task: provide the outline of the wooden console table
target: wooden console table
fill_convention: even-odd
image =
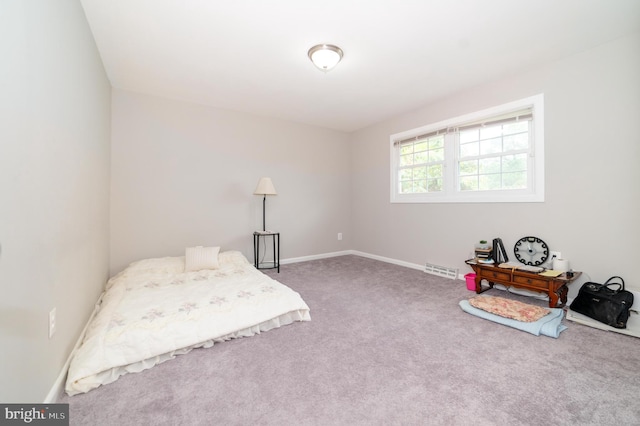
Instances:
[[[541,276],[537,273],[527,272],[522,270],[501,268],[492,264],[480,264],[471,260],[465,262],[472,267],[476,275],[475,279],[476,293],[479,294],[492,288],[495,284],[499,284],[531,290],[548,294],[549,300],[549,308],[564,307],[567,301],[568,285],[580,276],[581,272],[573,272],[573,277],[567,277],[566,272],[556,277]],[[482,287],[481,282],[484,278],[488,283],[488,287]]]

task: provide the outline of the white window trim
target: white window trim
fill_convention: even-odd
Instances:
[[[390,203],[455,203],[492,202],[544,202],[544,97],[542,93],[534,96],[457,117],[395,134],[390,136]],[[445,190],[437,193],[403,194],[399,193],[397,166],[399,162],[398,151],[395,147],[393,142],[429,133],[446,127],[457,127],[464,124],[503,114],[528,107],[532,107],[534,116],[533,125],[531,131],[534,137],[532,151],[535,161],[531,159],[529,168],[531,187],[525,190],[463,191],[457,191],[457,155],[454,144],[445,144]]]

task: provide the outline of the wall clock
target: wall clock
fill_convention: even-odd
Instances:
[[[517,259],[522,263],[528,265],[538,266],[544,263],[549,258],[549,249],[546,243],[538,237],[530,236],[526,236],[517,241],[514,247],[514,253]]]

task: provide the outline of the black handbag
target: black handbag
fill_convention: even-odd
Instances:
[[[610,278],[603,284],[588,282],[582,285],[577,296],[570,305],[571,310],[587,316],[593,319],[613,327],[622,329],[626,328],[627,321],[629,317],[629,312],[634,300],[633,294],[625,290],[624,281],[620,276],[615,276]],[[617,278],[620,282],[611,282]],[[612,286],[619,286],[615,289],[610,288]]]

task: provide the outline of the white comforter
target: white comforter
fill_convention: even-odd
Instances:
[[[184,273],[184,256],[144,260],[133,264],[109,280],[95,316],[88,327],[83,342],[72,358],[66,384],[66,392],[70,395],[86,392],[103,384],[112,382],[126,372],[138,372],[197,347],[208,347],[218,342],[237,337],[248,336],[297,321],[310,321],[309,308],[298,293],[256,270],[240,252],[219,253],[219,269]]]

